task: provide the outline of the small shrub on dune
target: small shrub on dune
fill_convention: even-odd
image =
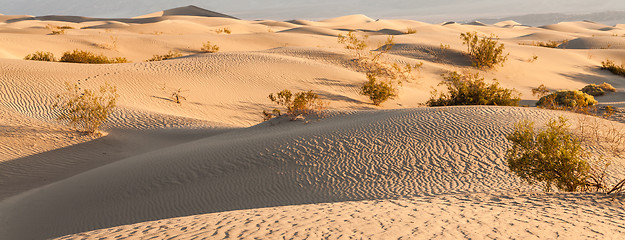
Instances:
[[[270,94],[269,99],[273,102],[286,109],[286,114],[291,120],[295,120],[299,117],[304,117],[314,113],[319,113],[326,108],[326,104],[320,99],[318,95],[312,91],[293,93],[289,90],[286,89],[275,94]],[[281,112],[279,109],[275,109],[270,113],[263,110],[264,119],[267,120],[277,116],[281,116]]]
[[[568,110],[579,112],[583,112],[588,111],[589,108],[595,106],[598,102],[594,98],[594,97],[581,91],[562,90],[554,93],[549,94],[540,98],[536,105],[540,107],[551,109]]]
[[[593,188],[598,190],[605,188],[602,175],[597,173],[586,159],[587,154],[581,143],[580,139],[573,134],[565,118],[561,117],[557,120],[550,120],[544,130],[536,130],[532,121],[521,121],[515,125],[514,132],[507,136],[508,140],[512,142],[512,147],[507,150],[506,159],[510,170],[523,180],[531,184],[542,183],[546,191],[550,191],[554,187],[562,191],[572,192],[589,190]]]
[[[61,58],[59,62],[83,63],[94,64],[101,64],[124,63],[128,63],[127,59],[122,57],[113,58],[109,58],[103,55],[97,55],[93,53],[85,51],[77,50],[72,51],[74,52],[65,52]]]
[[[598,96],[602,96],[606,94],[606,90],[600,85],[592,84],[590,84],[581,89],[581,91],[585,93],[595,97]],[[605,84],[609,85],[610,88],[611,86],[610,84],[604,83]]]
[[[147,62],[160,61],[175,58],[182,57],[183,55],[183,54],[177,51],[170,51],[166,54],[162,55],[153,55],[153,57],[145,61]]]
[[[478,37],[477,32],[467,32],[461,34],[461,39],[463,40],[463,44],[467,46],[467,53],[471,56],[474,66],[481,69],[493,68],[499,65],[503,66],[509,54],[504,55],[504,44],[499,44],[498,42],[499,38],[494,35]]]
[[[607,70],[613,73],[613,74],[625,77],[625,65],[623,65],[623,64],[619,66],[614,63],[614,61],[607,59],[609,60],[603,61],[602,60],[602,65],[601,69],[603,70]]]
[[[535,88],[532,89],[532,95],[540,97],[543,97],[549,94],[550,91],[548,90],[544,84],[541,84],[539,87]]]
[[[354,55],[355,59],[353,59],[359,71],[365,72],[367,80],[362,86],[360,93],[366,96],[371,100],[373,104],[377,106],[386,101],[396,96],[398,91],[397,86],[399,86],[405,81],[415,80],[416,78],[413,73],[414,70],[419,71],[423,64],[422,62],[414,65],[410,64],[400,64],[384,60],[386,55],[395,45],[393,37],[388,37],[385,43],[378,47],[377,51],[367,51],[368,45],[366,41],[369,37],[366,35],[360,38],[351,30],[347,35],[339,34],[338,41],[340,43]]]
[[[396,87],[394,87],[392,82],[386,81],[379,81],[375,75],[371,74],[367,74],[368,81],[362,86],[360,90],[360,94],[367,96],[372,101],[374,105],[378,106],[382,103],[397,96],[397,91]]]
[[[106,84],[100,87],[98,91],[86,89],[82,89],[78,84],[72,84],[65,82],[67,92],[56,96],[58,102],[53,106],[61,112],[58,119],[66,122],[71,126],[75,127],[79,131],[90,133],[97,133],[101,125],[106,122],[107,118],[113,111],[116,106],[116,102],[118,97],[116,87]]]
[[[614,88],[611,84],[607,83],[603,82],[605,83],[603,83],[598,86],[602,89],[607,92],[616,92],[616,88]]]
[[[478,73],[462,75],[456,72],[450,72],[439,85],[447,85],[447,92],[438,93],[437,91],[432,91],[432,97],[425,103],[429,106],[442,106],[465,105],[487,105],[510,106],[518,106],[520,99],[519,95],[516,91],[500,87],[498,81],[491,84],[486,83],[483,78],[480,77]]]
[[[38,51],[33,54],[29,54],[24,58],[25,60],[44,61],[48,61],[52,62],[56,61],[56,59],[53,53],[49,52],[46,52]]]
[[[218,52],[220,48],[216,45],[212,45],[209,40],[208,42],[204,43],[201,49],[202,52],[213,53]]]
[[[57,30],[51,30],[53,31],[49,34],[52,35],[64,35],[65,33],[65,29],[61,29]]]

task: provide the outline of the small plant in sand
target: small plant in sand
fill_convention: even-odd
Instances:
[[[216,45],[212,45],[209,40],[208,42],[204,43],[201,49],[202,52],[213,53],[218,52],[220,48]]]
[[[118,97],[116,87],[106,84],[98,90],[83,89],[77,84],[71,84],[66,81],[66,92],[56,96],[58,102],[53,106],[60,111],[58,119],[67,123],[79,131],[90,133],[97,133],[101,125],[105,122],[116,106],[116,102]]]
[[[486,83],[483,77],[479,77],[479,73],[471,74],[460,74],[456,72],[450,72],[443,78],[446,79],[439,84],[447,86],[447,92],[441,92],[440,94],[435,90],[432,91],[432,96],[425,104],[429,106],[442,106],[465,105],[487,105],[510,106],[518,106],[520,99],[519,94],[513,88],[512,90],[500,87],[498,82],[494,79],[492,84]]]
[[[605,188],[605,171],[596,171],[589,159],[587,151],[583,147],[581,141],[571,130],[565,118],[561,117],[557,120],[551,119],[547,124],[545,129],[539,130],[535,129],[533,121],[522,121],[516,124],[513,132],[506,138],[512,142],[512,147],[507,150],[506,159],[510,170],[523,180],[531,184],[543,183],[545,191],[549,191],[554,187],[562,191],[574,192],[578,191],[601,190]]]
[[[416,78],[413,73],[414,70],[419,70],[423,64],[422,62],[414,65],[408,63],[401,65],[397,63],[387,61],[385,57],[395,44],[393,37],[388,37],[385,43],[378,47],[376,51],[371,51],[367,49],[368,45],[367,42],[368,36],[366,35],[360,38],[354,32],[350,32],[346,35],[340,34],[337,41],[345,46],[355,58],[353,60],[359,70],[365,72],[367,80],[361,88],[360,93],[368,97],[372,101],[374,105],[379,105],[384,102],[397,96],[397,86],[399,86],[405,81],[415,80]]]
[[[549,40],[548,42],[534,41],[531,44],[531,46],[545,47],[548,48],[556,48],[561,45],[566,45],[568,42],[568,40],[556,41]],[[529,45],[527,44],[521,44],[524,45]]]
[[[613,74],[625,77],[625,65],[623,65],[623,64],[619,66],[614,63],[614,61],[607,59],[609,60],[603,61],[602,60],[602,65],[601,69],[603,70],[607,70],[613,73]]]
[[[161,55],[153,55],[153,57],[145,61],[147,62],[160,61],[175,58],[182,57],[183,55],[183,54],[177,51],[170,50],[167,54]]]
[[[117,50],[118,48],[118,37],[113,36],[109,36],[109,38],[106,42],[102,43],[94,44],[98,47],[103,49],[112,50]]]
[[[24,58],[25,60],[44,61],[48,61],[52,62],[56,61],[56,59],[53,53],[49,52],[46,52],[38,51],[33,54],[29,54]]]
[[[215,30],[216,33],[219,34],[223,33],[230,34],[231,34],[231,32],[230,28],[224,27],[225,28],[220,28]]]
[[[539,87],[535,88],[532,89],[532,95],[536,96],[540,98],[541,98],[549,94],[550,91],[548,90],[544,84],[541,84]]]
[[[273,102],[286,109],[286,114],[291,120],[295,120],[300,117],[305,117],[311,114],[320,114],[325,109],[327,104],[320,99],[318,95],[312,91],[299,92],[294,94],[289,90],[286,89],[275,94],[270,94],[269,99]],[[266,111],[263,111],[263,116],[264,120],[268,120],[274,117],[281,116],[281,111],[276,108],[270,113]]]
[[[407,29],[405,33],[406,34],[413,34],[417,33],[417,30],[413,28],[407,28]]]
[[[597,103],[594,97],[581,91],[562,90],[544,96],[540,98],[536,104],[536,106],[549,109],[566,110],[584,113],[588,113]]]
[[[188,90],[184,90],[181,88],[169,88],[164,84],[160,89],[169,95],[168,98],[172,101],[178,104],[181,104],[182,102],[187,100],[186,96],[183,95],[185,91],[186,92],[190,91]]]
[[[481,69],[488,69],[493,68],[499,65],[503,66],[506,61],[509,54],[504,54],[504,44],[499,44],[498,42],[499,38],[494,35],[478,37],[477,32],[467,32],[461,34],[461,39],[463,40],[463,44],[467,46],[467,53],[471,56],[474,66]]]
[[[94,64],[103,64],[122,63],[126,63],[128,62],[126,58],[120,57],[113,58],[109,58],[103,55],[97,55],[91,52],[83,51],[79,50],[75,50],[72,52],[69,51],[64,53],[59,62],[83,63]]]
[[[48,35],[64,35],[65,33],[65,29],[60,29],[58,30],[52,30],[52,32]]]
[[[594,84],[590,84],[581,89],[581,91],[592,96],[602,96],[606,94],[608,92],[615,92],[616,90],[613,86],[607,83],[605,83],[598,85]]]
[[[533,63],[538,60],[538,56],[537,55],[533,55],[532,57],[527,60],[528,62]]]

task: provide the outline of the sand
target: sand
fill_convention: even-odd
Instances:
[[[62,237],[66,239],[165,238],[363,238],[577,238],[620,239],[625,233],[622,204],[598,193],[543,193],[539,187],[527,185],[507,170],[504,156],[509,144],[505,138],[515,122],[525,118],[540,123],[562,114],[577,124],[585,123],[578,114],[527,107],[461,107],[427,108],[422,106],[447,71],[474,71],[458,35],[468,31],[498,35],[510,56],[504,67],[480,73],[489,80],[496,78],[502,86],[517,89],[522,95],[522,104],[533,105],[537,99],[530,91],[542,83],[550,90],[579,89],[587,84],[609,82],[618,91],[597,99],[601,104],[625,107],[625,79],[598,68],[607,57],[620,63],[625,61],[625,28],[586,22],[569,22],[540,27],[522,26],[510,20],[495,24],[430,24],[408,20],[376,20],[359,14],[318,21],[243,20],[190,6],[127,19],[113,19],[60,16],[0,16],[0,55],[0,179],[0,236],[10,239],[37,239]],[[370,45],[376,45],[392,35],[397,44],[386,59],[403,63],[424,63],[415,80],[403,84],[398,97],[376,108],[358,91],[366,76],[352,66],[349,54],[337,41],[337,36],[351,30],[370,35]],[[102,136],[82,135],[56,121],[55,98],[67,80],[91,89],[109,82],[119,89],[118,107],[104,127]],[[262,123],[261,111],[274,108],[267,96],[283,89],[316,91],[330,105],[327,117],[293,121],[278,119]],[[76,49],[87,50],[113,57],[127,57],[132,63],[95,65],[22,60],[25,55],[46,50],[60,57],[63,52]],[[624,159],[615,159],[610,169],[611,183],[625,176]],[[158,62],[143,62],[156,54],[164,54],[173,49],[186,56]],[[553,49],[531,46],[531,42],[568,40],[568,45]],[[199,50],[206,40],[221,47],[218,53],[203,53]],[[176,105],[168,96],[179,88],[188,99]],[[56,26],[72,26],[61,35],[49,35]],[[597,119],[622,129],[621,123]],[[442,51],[439,44],[449,44],[449,50]],[[217,32],[225,27],[231,34]],[[415,34],[404,34],[410,28]]]

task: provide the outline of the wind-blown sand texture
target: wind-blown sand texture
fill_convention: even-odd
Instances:
[[[625,236],[625,213],[620,202],[595,193],[541,193],[540,188],[526,184],[509,172],[503,157],[509,144],[505,138],[516,122],[525,118],[540,123],[562,114],[578,125],[580,114],[520,107],[421,107],[446,71],[474,71],[458,35],[470,31],[499,35],[511,57],[504,67],[481,74],[523,94],[523,104],[534,105],[531,89],[543,83],[551,90],[583,88],[586,84],[608,82],[618,91],[597,99],[601,104],[625,107],[625,79],[599,69],[601,61],[610,58],[619,63],[625,60],[625,28],[586,22],[569,22],[540,27],[523,26],[511,21],[494,24],[429,24],[408,20],[375,20],[359,14],[320,21],[295,20],[286,22],[241,20],[189,6],[129,19],[98,19],[62,16],[0,16],[0,214],[0,237],[8,239],[40,239],[193,238],[402,238],[578,238],[619,239]],[[397,98],[375,108],[357,91],[366,78],[354,68],[349,54],[337,41],[337,35],[351,30],[370,35],[371,45],[383,42],[390,33],[397,44],[387,59],[404,63],[424,63],[416,81],[404,83]],[[79,81],[82,87],[97,87],[107,82],[117,86],[120,105],[105,127],[106,134],[101,137],[80,135],[56,121],[55,95],[63,92],[65,81]],[[285,89],[314,91],[331,104],[327,117],[293,121],[277,119],[262,123],[260,112],[274,107],[266,95]],[[94,65],[22,60],[25,55],[40,51],[52,51],[57,57],[73,49],[87,50],[113,57],[124,56],[134,63]],[[165,54],[172,49],[189,56],[157,62],[142,62],[156,54]],[[180,104],[172,102],[167,89],[184,89],[187,100]],[[609,171],[614,178],[625,176],[622,159],[616,159]],[[531,42],[569,41],[555,49],[531,46]],[[200,48],[206,40],[221,47],[218,53],[200,53]],[[72,26],[61,35],[51,35],[48,26]],[[217,29],[229,28],[233,33],[217,33]],[[443,51],[439,44],[448,44],[451,49]],[[408,28],[418,31],[414,34],[405,34]],[[535,54],[539,60],[528,62]],[[609,122],[621,129],[621,123]]]

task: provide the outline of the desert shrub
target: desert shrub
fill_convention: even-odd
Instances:
[[[616,92],[616,88],[615,88],[610,84],[605,82],[599,85],[599,87],[605,91],[608,92]]]
[[[65,29],[61,29],[57,30],[51,30],[53,31],[49,34],[52,35],[64,35],[65,33]]]
[[[413,34],[417,33],[417,30],[413,28],[407,28],[406,32],[404,33],[409,34]]]
[[[318,95],[312,91],[303,92],[299,92],[294,94],[289,90],[284,90],[279,92],[274,95],[273,93],[269,95],[269,99],[273,102],[285,108],[287,114],[291,120],[295,120],[300,116],[304,117],[313,113],[320,113],[327,105],[320,99]],[[275,116],[281,116],[281,111],[276,108],[270,113],[263,111],[264,119],[267,120]]]
[[[581,91],[585,93],[595,97],[598,96],[602,96],[606,94],[606,92],[598,85],[594,84],[590,84],[581,89]]]
[[[613,74],[625,77],[625,65],[623,65],[623,64],[619,66],[614,63],[614,61],[607,59],[609,60],[603,61],[602,60],[602,65],[601,69],[603,70],[607,70],[613,73]]]
[[[494,79],[494,83],[489,84],[484,81],[484,78],[479,76],[479,73],[462,75],[456,72],[449,72],[444,78],[446,79],[438,85],[446,85],[448,91],[438,94],[437,90],[432,92],[432,97],[425,103],[429,106],[441,106],[464,105],[488,105],[511,106],[518,106],[520,97],[516,90],[512,90],[500,87],[498,82]]]
[[[570,110],[575,111],[584,111],[591,107],[595,106],[597,102],[594,97],[581,91],[562,90],[554,93],[549,94],[540,98],[536,104],[538,107],[542,107],[550,109]]]
[[[367,74],[368,81],[362,86],[360,90],[360,94],[370,97],[369,98],[373,103],[373,104],[377,106],[384,102],[397,96],[396,89],[392,84],[392,82],[384,81],[378,81],[375,75]]]
[[[170,51],[166,54],[162,55],[153,55],[153,57],[145,61],[147,62],[160,61],[175,58],[184,56],[181,53],[177,51]]]
[[[67,25],[63,26],[58,27],[58,29],[73,29],[75,28]]]
[[[164,93],[168,95],[168,99],[178,104],[181,104],[183,100],[187,100],[186,95],[185,97],[184,92],[188,92],[190,90],[184,90],[181,88],[171,88],[166,86],[166,84],[163,84],[160,88]]]
[[[65,82],[67,92],[56,96],[58,102],[53,106],[61,112],[57,119],[66,122],[80,131],[91,133],[97,133],[100,126],[105,123],[108,117],[113,111],[116,106],[116,102],[118,97],[116,87],[106,84],[100,87],[98,91],[86,89],[82,89],[78,84],[72,84]]]
[[[397,91],[397,86],[399,86],[405,81],[416,80],[413,71],[417,71],[422,67],[423,63],[415,64],[400,64],[388,61],[385,58],[386,54],[392,49],[395,44],[393,37],[388,37],[385,43],[378,47],[376,51],[371,51],[367,49],[368,45],[366,41],[369,37],[366,35],[360,38],[352,31],[345,35],[339,33],[338,42],[344,45],[345,48],[349,50],[354,57],[353,61],[358,69],[366,74],[367,81],[362,85],[360,93],[366,96],[372,101],[374,105],[378,105],[396,96]]]
[[[478,37],[476,32],[467,32],[465,33],[461,33],[461,39],[463,40],[463,44],[467,46],[467,53],[471,56],[474,66],[481,69],[488,68],[493,68],[497,65],[503,66],[509,54],[504,55],[504,44],[498,44],[499,38],[492,34],[489,36]]]
[[[595,181],[603,178],[599,176],[593,176],[592,166],[586,159],[587,154],[580,141],[571,131],[565,118],[561,117],[557,120],[551,119],[543,130],[536,130],[532,121],[522,121],[516,124],[513,132],[506,138],[512,142],[512,147],[507,150],[506,157],[509,169],[516,175],[530,184],[543,183],[546,191],[550,191],[554,186],[559,190],[571,192],[588,190],[594,188],[600,189],[604,187],[602,183]]]
[[[543,97],[547,95],[550,92],[543,83],[539,87],[535,88],[532,89],[532,95],[539,97]]]
[[[210,41],[206,41],[208,42],[204,43],[201,49],[202,52],[212,53],[217,52],[219,51],[219,47],[216,45],[211,45]]]
[[[229,28],[225,27],[223,28],[221,28],[214,31],[218,34],[224,33],[229,34],[231,34],[231,30]]]
[[[568,40],[558,41],[549,40],[548,42],[544,42],[538,41],[534,42],[534,41],[530,44],[533,46],[543,47],[550,48],[556,48],[562,44],[565,44],[565,46],[568,42]],[[524,45],[529,45],[527,44],[521,44]]]
[[[83,63],[94,64],[103,64],[120,63],[124,63],[128,62],[126,58],[121,57],[113,58],[109,58],[103,55],[97,55],[91,52],[83,51],[79,50],[75,50],[72,52],[65,52],[61,58],[59,62]]]
[[[52,62],[56,61],[56,59],[53,53],[49,52],[46,52],[38,51],[33,54],[29,54],[24,58],[25,60],[44,61],[48,61]]]
[[[114,36],[109,36],[109,38],[106,42],[93,44],[96,46],[103,49],[113,50],[117,50],[118,48],[118,37]]]

